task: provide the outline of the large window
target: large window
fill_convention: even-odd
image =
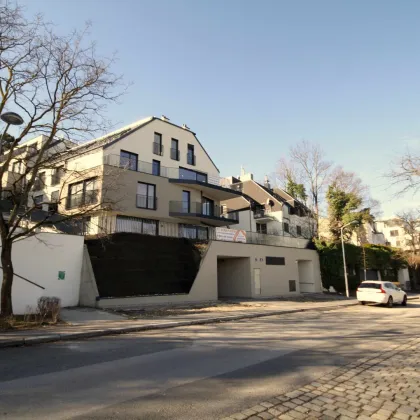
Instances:
[[[179,146],[179,142],[177,139],[173,139],[172,137],[171,144],[171,159],[174,160],[179,161],[180,159]]]
[[[398,236],[398,230],[391,230],[390,232],[390,236],[394,237],[397,236]]]
[[[136,171],[137,171],[138,167],[138,155],[127,151],[121,150],[120,155],[120,166],[129,170]]]
[[[285,222],[284,221],[283,226],[284,232],[289,233],[289,224]]]
[[[152,184],[143,183],[139,182],[137,186],[137,193],[136,204],[138,208],[142,208],[147,209],[156,210],[157,206],[156,191],[156,186]]]
[[[24,165],[22,161],[14,161],[12,165],[12,172],[16,173],[21,174],[24,172]]]
[[[196,163],[196,161],[194,151],[194,145],[190,144],[188,144],[187,149],[187,163],[190,165],[195,165]]]
[[[162,156],[163,154],[162,135],[160,133],[156,133],[155,131],[154,135],[153,148],[153,153],[157,155]]]
[[[198,181],[200,182],[207,183],[207,174],[198,172],[196,171],[183,168],[179,168],[179,178],[182,179]]]
[[[116,221],[116,232],[128,232],[133,233],[146,234],[156,236],[158,233],[158,221],[156,220],[147,219],[130,217],[122,216],[117,216]]]
[[[302,231],[301,226],[296,226],[296,232],[298,236],[302,236]]]
[[[202,214],[208,216],[215,216],[214,207],[214,201],[205,197],[203,197],[202,200]]]
[[[33,185],[33,190],[36,191],[43,190],[45,186],[46,174],[45,172],[40,172],[38,175],[38,176]]]
[[[92,178],[76,183],[69,185],[69,192],[67,200],[67,208],[73,208],[85,205],[95,204],[98,199],[98,183],[97,178]]]
[[[58,190],[51,192],[51,198],[50,202],[48,206],[48,211],[52,213],[56,213],[58,211],[58,207],[59,195],[60,191]]]
[[[185,238],[191,239],[206,240],[208,239],[208,228],[200,226],[189,225],[185,224],[180,224],[179,227],[179,236]]]
[[[190,191],[185,191],[185,189],[182,193],[182,213],[190,213]]]
[[[54,169],[51,179],[51,184],[52,186],[60,184],[62,178],[64,174],[64,167],[59,167]]]
[[[267,234],[267,224],[263,223],[257,223],[256,228],[257,226],[257,231],[258,233]]]

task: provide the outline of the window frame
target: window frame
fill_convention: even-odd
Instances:
[[[257,233],[262,234],[267,234],[268,230],[267,223],[257,223]]]
[[[187,144],[187,164],[191,165],[192,166],[196,166],[195,151],[195,146],[192,144]],[[191,155],[191,160],[190,158]]]
[[[92,177],[68,185],[68,189],[67,200],[66,208],[69,209],[88,205],[95,204],[95,202],[90,203],[86,203],[87,192],[92,191],[96,191],[98,194],[99,190],[99,187],[98,189],[96,184],[95,187],[97,188],[87,190],[86,187],[89,183],[94,182],[98,182],[98,177]],[[70,197],[80,194],[82,194],[82,198],[81,203],[77,206],[69,206],[69,201],[71,201]],[[81,192],[73,194],[71,194],[71,192],[72,188],[78,186],[78,185],[82,185],[82,187]]]
[[[146,207],[140,206],[138,203],[138,196],[142,196],[142,194],[138,194],[136,191],[136,208],[144,209],[149,210],[157,210],[157,203],[156,188],[156,184],[147,183],[139,181],[138,180],[137,187],[140,183],[140,185],[145,185],[146,187],[146,196],[145,194],[146,200]],[[149,207],[149,201],[150,197],[153,197],[153,201],[152,203],[153,207]],[[149,187],[153,187],[153,196],[149,194]]]
[[[35,196],[32,196],[33,202],[34,207],[41,207],[42,209],[42,205],[44,201],[44,194],[39,194]],[[40,199],[40,201],[38,204],[37,199],[41,198]]]
[[[126,159],[129,163],[130,166],[126,169],[138,172],[138,160],[139,162],[138,154],[136,153],[130,152],[126,150],[121,149],[120,152],[120,167],[122,166],[121,161],[122,163],[122,159]],[[131,165],[132,159],[133,156],[135,159],[135,169],[132,169]],[[122,154],[125,153],[129,155],[128,157],[123,157]]]
[[[152,161],[152,175],[157,176],[161,176],[161,161],[154,159]],[[155,169],[155,168],[157,168],[156,172]]]
[[[180,159],[179,140],[174,138],[171,138],[171,151],[170,156],[172,160],[179,161]],[[173,155],[173,150],[175,153],[175,158]],[[175,145],[176,147],[173,146]]]

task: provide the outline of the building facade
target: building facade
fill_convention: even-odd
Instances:
[[[56,159],[52,168],[40,171],[31,193],[31,201],[28,206],[35,204],[43,211],[66,215],[79,214],[78,219],[86,234],[104,234],[118,232],[132,232],[153,235],[178,236],[196,239],[208,239],[214,236],[215,227],[237,224],[237,213],[229,211],[219,203],[223,200],[240,196],[240,192],[221,186],[218,169],[194,133],[186,126],[175,125],[166,118],[149,117],[105,136],[72,148],[65,154]],[[15,168],[15,161],[10,164]]]
[[[244,230],[248,232],[268,235],[310,239],[313,235],[314,221],[308,208],[283,190],[279,188],[272,188],[266,176],[264,185],[255,181],[252,173],[246,173],[242,168],[240,177],[228,177],[223,180],[224,184],[231,188],[241,192],[243,196],[223,201],[223,204],[228,208],[237,210],[239,215],[239,222],[236,228]]]

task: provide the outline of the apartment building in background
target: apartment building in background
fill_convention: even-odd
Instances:
[[[265,179],[264,184],[256,182],[252,173],[246,173],[241,167],[241,175],[237,177],[232,177],[224,178],[223,183],[233,189],[242,193],[241,197],[232,198],[223,201],[223,205],[238,212],[238,225],[234,228],[244,230],[250,233],[297,238],[302,238],[309,239],[313,236],[314,222],[310,210],[302,203],[297,200],[285,191],[279,188],[272,188],[267,177]]]
[[[418,224],[418,228],[411,234],[407,233],[407,229],[405,229],[403,221],[397,218],[392,218],[390,219],[374,221],[375,229],[383,234],[386,244],[395,247],[399,248],[406,251],[413,251],[416,253],[420,253],[420,221]],[[414,243],[413,240],[413,235],[414,237]]]
[[[70,150],[77,146],[77,143],[64,139],[57,139],[50,143],[45,151],[42,159],[43,163],[29,195],[26,206],[30,208],[35,207],[36,210],[50,212],[58,210],[59,191],[63,175],[61,169],[64,165],[63,160]],[[39,150],[44,147],[47,140],[47,136],[41,135],[19,145],[14,149],[12,158],[2,178],[2,191],[1,204],[3,212],[7,212],[11,207],[12,203],[8,201],[11,191],[18,195],[21,187],[27,183],[32,172],[27,173],[27,168],[35,165]],[[0,168],[8,158],[8,151],[0,156]]]

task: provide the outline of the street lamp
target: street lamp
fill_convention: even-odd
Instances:
[[[18,114],[14,112],[7,112],[0,115],[1,120],[5,122],[6,123],[6,127],[1,137],[0,142],[0,155],[2,154],[3,144],[3,140],[8,129],[10,125],[20,125],[24,122],[22,117]]]
[[[343,256],[344,274],[345,279],[346,295],[348,299],[349,297],[349,291],[348,282],[347,271],[345,253],[344,243],[343,234],[343,229],[348,226],[354,224],[358,224],[358,221],[355,220],[341,227],[341,239]]]

